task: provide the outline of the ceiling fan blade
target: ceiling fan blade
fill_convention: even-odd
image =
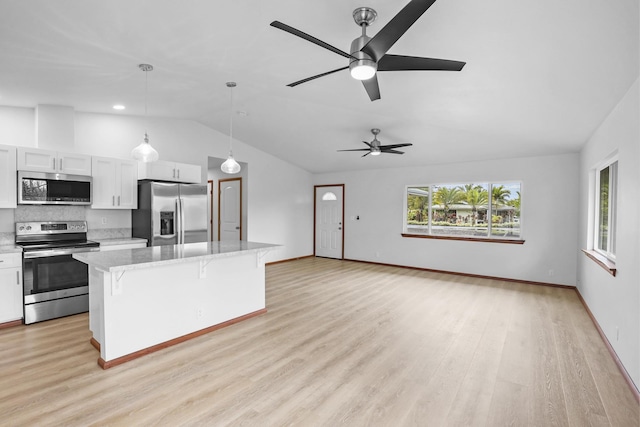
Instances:
[[[397,148],[404,147],[412,146],[414,144],[410,143],[403,143],[401,144],[382,145],[380,147],[381,150],[389,149],[393,149]]]
[[[394,150],[381,150],[382,153],[386,153],[399,154],[403,154],[405,153],[400,151]]]
[[[361,141],[364,143],[370,148],[372,148],[372,146],[369,142],[365,141]]]
[[[361,80],[371,100],[374,101],[380,99],[380,94],[378,82],[376,74],[372,78],[365,80]]]
[[[273,21],[270,25],[273,27],[277,28],[294,35],[313,43],[317,45],[340,55],[347,58],[351,58],[351,55],[331,45],[303,32],[285,24],[278,21]]]
[[[366,151],[370,152],[370,149],[366,148],[362,148],[364,149],[351,149],[337,150],[338,152],[349,151]]]
[[[416,70],[430,70],[453,71],[460,71],[465,66],[465,62],[450,60],[430,58],[416,57],[396,55],[385,55],[378,61],[378,71],[393,71]]]
[[[412,0],[367,43],[361,50],[363,52],[374,58],[376,61],[382,58],[386,53],[395,43],[436,0]]]
[[[297,81],[287,85],[289,87],[294,87],[298,85],[330,74],[350,68],[347,66],[343,67],[323,73],[310,77]]]
[[[371,152],[370,151],[366,153],[362,156],[360,157],[364,157],[370,154]]]

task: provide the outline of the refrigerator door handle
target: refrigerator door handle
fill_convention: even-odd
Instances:
[[[185,226],[184,221],[185,219],[184,214],[184,210],[183,199],[179,197],[180,205],[180,225],[181,239],[181,243],[184,244],[185,242]]]
[[[177,236],[177,244],[181,244],[181,227],[182,229],[181,222],[181,212],[180,199],[176,198],[175,202],[176,210],[175,208],[176,216],[176,228],[175,233]]]

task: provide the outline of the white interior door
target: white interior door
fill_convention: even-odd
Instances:
[[[343,186],[319,186],[315,188],[316,205],[315,244],[315,256],[343,259]]]
[[[219,180],[219,240],[241,240],[241,233],[242,229],[241,218],[241,202],[242,198],[241,189],[242,178],[234,178],[226,180]]]

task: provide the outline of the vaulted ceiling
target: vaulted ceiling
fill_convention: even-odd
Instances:
[[[144,75],[137,66],[149,62],[156,68],[149,76],[149,115],[191,119],[228,134],[230,93],[224,82],[237,81],[234,97],[234,138],[314,172],[377,168],[576,152],[639,76],[639,13],[637,0],[548,0],[526,1],[500,0],[437,0],[388,53],[459,60],[468,63],[461,72],[379,72],[381,99],[371,103],[361,84],[344,71],[291,88],[286,84],[348,64],[345,58],[268,25],[276,19],[346,51],[360,32],[351,15],[356,7],[371,6],[379,16],[367,32],[372,36],[406,5],[407,0],[334,0],[310,1],[288,0],[185,1],[165,0],[0,0],[0,105],[31,107],[41,104],[72,105],[77,111],[132,115],[144,115]],[[404,154],[360,157],[359,153],[338,153],[338,149],[363,148],[362,140],[370,141],[370,128],[381,128],[379,138],[383,144],[414,143]],[[111,109],[116,102],[127,106],[122,113]]]

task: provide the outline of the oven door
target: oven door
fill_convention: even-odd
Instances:
[[[72,253],[79,252],[85,252],[89,249],[72,250],[47,250],[28,252],[24,252],[23,269],[24,299],[25,304],[29,304],[80,295],[88,293],[88,266],[72,258]]]

